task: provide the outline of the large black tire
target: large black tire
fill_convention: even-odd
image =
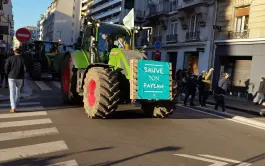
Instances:
[[[174,109],[175,106],[172,104],[166,104],[158,105],[154,103],[143,103],[142,105],[142,109],[147,116],[157,118],[165,118],[169,116],[173,113]]]
[[[76,92],[77,80],[77,69],[74,67],[72,59],[70,55],[66,55],[66,56],[63,61],[62,65],[61,76],[61,93],[63,101],[68,104],[81,104],[82,102],[82,97]]]
[[[84,90],[83,97],[84,107],[87,115],[91,118],[108,118],[118,107],[118,103],[120,98],[120,94],[118,76],[116,71],[112,71],[111,69],[107,68],[98,67],[94,67],[94,68],[89,69],[86,75],[83,88]]]
[[[41,76],[41,63],[37,61],[33,62],[32,77],[33,80],[40,80]]]

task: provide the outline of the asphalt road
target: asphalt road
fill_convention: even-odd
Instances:
[[[154,119],[145,117],[139,108],[128,105],[122,105],[112,119],[101,120],[95,119],[89,119],[85,114],[82,106],[73,107],[64,105],[61,101],[58,86],[50,82],[45,82],[51,90],[42,90],[36,85],[32,84],[32,88],[37,89],[40,95],[34,98],[22,101],[21,111],[30,111],[39,112],[46,115],[38,115],[34,116],[29,113],[30,117],[19,113],[19,117],[8,117],[7,111],[9,107],[0,102],[0,156],[1,166],[8,166],[25,165],[29,166],[38,165],[48,165],[54,163],[66,162],[70,165],[74,165],[75,161],[81,166],[97,166],[120,165],[144,166],[148,165],[153,166],[209,166],[207,165],[217,166],[228,165],[239,166],[239,162],[245,162],[246,165],[250,164],[254,166],[265,166],[265,130],[258,129],[222,118],[199,112],[190,108],[178,107],[175,112],[170,118],[164,119]],[[28,130],[43,129],[54,129],[52,134],[50,130],[45,134],[40,134],[34,137],[25,138],[21,138],[16,134],[9,135],[4,133],[16,132]],[[17,139],[9,140],[9,138],[18,136]],[[41,119],[47,119],[41,125]],[[36,120],[29,122],[33,125],[29,125],[28,120]],[[28,121],[26,126],[23,121]]]

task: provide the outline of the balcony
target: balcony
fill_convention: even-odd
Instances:
[[[207,1],[203,0],[184,0],[180,2],[177,8],[178,10],[192,8],[196,6],[204,5],[208,5],[209,3]]]
[[[190,42],[191,41],[200,41],[200,31],[195,31],[197,32],[187,32],[186,35],[186,41]]]
[[[243,31],[229,31],[228,34],[228,39],[245,39],[249,38],[249,30],[245,30]]]
[[[146,14],[146,16],[147,18],[152,17],[163,15],[167,15],[170,11],[170,3],[166,2],[161,2],[163,3],[155,4],[149,4],[148,7]]]
[[[145,12],[144,11],[136,10],[135,11],[136,20],[134,21],[139,22],[144,22],[144,16]]]
[[[176,43],[178,40],[178,34],[170,34],[172,35],[167,35],[166,40],[167,43]]]
[[[117,7],[112,9],[111,9],[105,12],[99,13],[101,14],[94,15],[95,20],[96,19],[100,19],[107,16],[114,14],[121,11],[121,7]]]
[[[109,0],[108,2],[98,6],[93,9],[92,8],[92,13],[94,13],[106,8],[116,4],[117,3],[122,2],[122,0]]]

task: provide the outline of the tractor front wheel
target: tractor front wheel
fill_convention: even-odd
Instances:
[[[63,61],[62,65],[61,76],[61,88],[62,98],[65,103],[72,104],[81,104],[82,100],[81,95],[80,97],[76,91],[77,79],[77,69],[74,67],[71,56],[67,54]]]
[[[120,98],[120,94],[118,76],[116,72],[108,68],[96,67],[88,70],[84,83],[83,89],[84,89],[83,97],[84,107],[87,115],[91,118],[108,118],[110,114],[114,112],[118,107],[118,103]]]

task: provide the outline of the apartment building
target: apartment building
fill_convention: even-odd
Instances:
[[[40,22],[40,34],[39,32],[40,40],[57,41],[58,41],[64,44],[70,45],[76,43],[77,40],[79,35],[80,30],[81,14],[80,15],[81,9],[81,0],[67,0],[67,4],[65,0],[53,0],[53,1],[46,11],[42,16]]]
[[[265,77],[265,69],[264,65],[265,59],[265,0],[227,0],[225,1],[218,1],[217,12],[217,20],[216,25],[220,27],[218,31],[215,32],[215,46],[216,46],[214,63],[215,69],[215,80],[218,80],[222,72],[227,72],[230,74],[232,82],[232,90],[235,94],[251,98],[252,95],[258,90],[261,77]]]
[[[25,26],[27,27],[23,27],[27,29],[31,32],[32,40],[31,38],[32,41],[37,40],[38,40],[38,38],[37,27],[33,26]]]
[[[142,31],[138,37],[138,46],[148,45],[147,49],[146,49],[149,59],[166,61],[170,61],[172,64],[174,74],[179,69],[187,69],[192,73],[198,74],[203,70],[208,70],[210,66],[209,65],[210,59],[212,54],[213,40],[212,41],[215,10],[215,1],[193,0],[144,0],[145,2],[144,18],[142,26],[147,27],[152,27],[152,31]],[[158,51],[154,46],[155,43],[160,43],[161,47]],[[135,10],[138,10],[137,5]]]
[[[3,8],[4,9],[0,10],[0,52],[7,52],[13,47],[12,43],[14,34],[14,26],[13,15],[12,10],[13,8],[11,0],[7,1],[4,1],[4,2],[2,6]]]

